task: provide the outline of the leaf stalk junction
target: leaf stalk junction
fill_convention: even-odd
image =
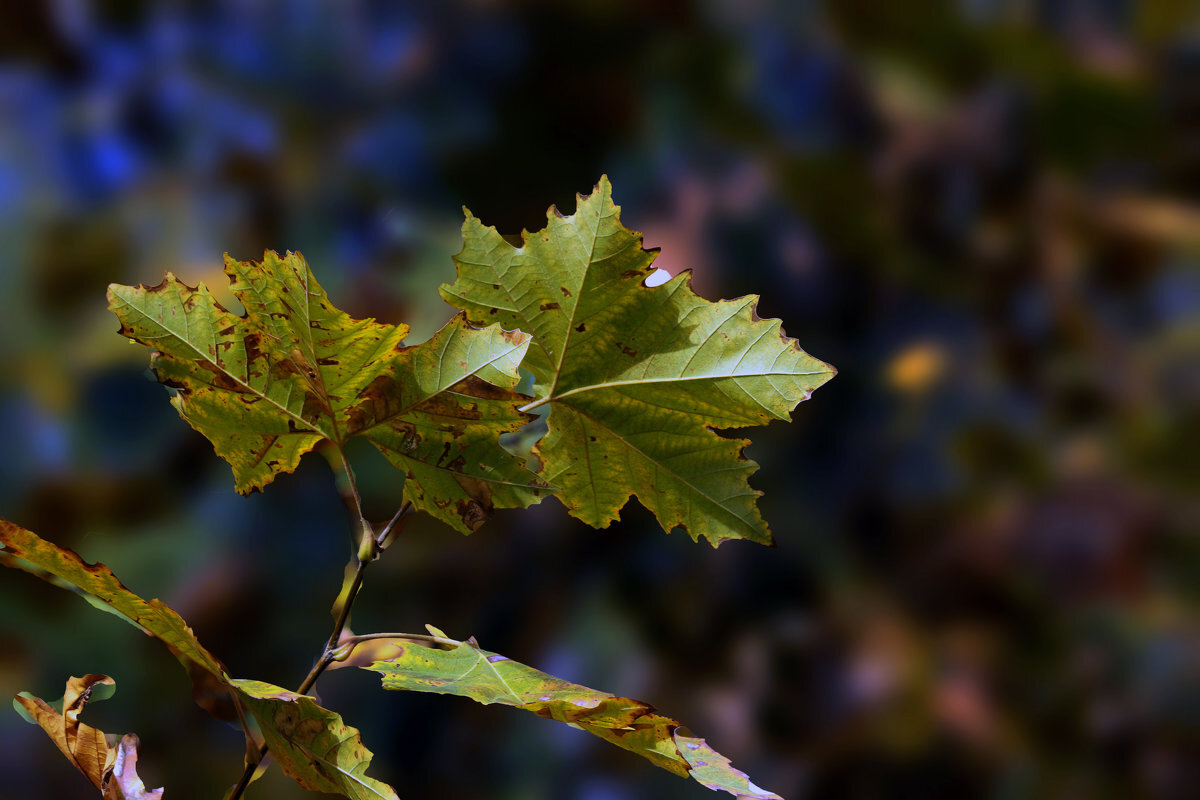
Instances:
[[[363,533],[360,545],[350,560],[355,570],[338,596],[331,610],[335,619],[333,629],[313,667],[296,690],[296,694],[307,694],[327,668],[336,661],[345,659],[359,642],[375,638],[404,638],[434,643],[440,637],[418,634],[373,634],[342,638],[349,621],[353,605],[362,589],[367,567],[381,555],[395,539],[414,510],[412,502],[405,502],[377,534],[366,519],[354,474],[343,448],[337,447],[338,461],[334,462],[335,468],[344,472],[349,488],[349,504],[351,511]],[[252,761],[248,756],[244,771],[238,781],[226,796],[226,800],[239,800],[255,776],[257,770],[269,751],[268,745],[264,742],[257,751],[257,759]],[[453,640],[443,640],[447,644],[458,644]]]

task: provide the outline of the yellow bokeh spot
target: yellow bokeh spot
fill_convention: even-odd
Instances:
[[[894,388],[902,392],[911,393],[925,391],[940,378],[946,367],[947,357],[943,347],[934,342],[924,341],[911,344],[903,349],[892,358],[886,368],[887,382]]]

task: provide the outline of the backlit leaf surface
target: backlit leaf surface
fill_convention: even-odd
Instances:
[[[321,707],[312,699],[263,682],[238,679],[232,683],[241,694],[245,705],[258,721],[270,751],[287,774],[307,789],[340,794],[353,800],[397,800],[393,788],[364,775],[373,755],[363,744],[357,729],[345,725],[340,715]]]
[[[546,718],[570,724],[639,755],[680,776],[690,776],[710,788],[724,790],[743,797],[780,800],[777,795],[759,788],[702,740],[688,735],[676,720],[660,715],[649,704],[604,693],[560,679],[477,646],[473,640],[445,650],[410,641],[388,640],[390,657],[363,667],[381,673],[384,688],[457,695],[485,704],[498,703],[527,710]],[[440,631],[430,627],[432,634],[445,637]]]
[[[549,404],[548,433],[534,450],[543,461],[541,473],[573,515],[596,527],[608,526],[632,494],[655,514],[665,530],[683,526],[695,540],[704,535],[714,546],[734,537],[769,543],[772,537],[756,506],[757,493],[746,480],[758,467],[741,454],[747,440],[722,438],[713,431],[789,419],[790,411],[836,373],[832,367],[812,357],[783,335],[778,320],[760,320],[755,313],[756,296],[712,303],[694,294],[687,271],[656,287],[645,286],[656,253],[643,250],[641,235],[622,226],[605,177],[591,196],[578,199],[576,213],[565,217],[552,207],[544,230],[524,234],[521,246],[513,246],[467,211],[456,283],[442,286],[441,295],[476,324],[498,323],[531,332],[534,338],[524,365],[536,376],[537,405]]]
[[[239,493],[261,490],[280,473],[293,471],[302,457],[324,439],[340,447],[354,435],[369,439],[408,475],[404,499],[466,533],[479,526],[493,507],[521,507],[537,501],[541,487],[520,461],[497,444],[500,435],[517,430],[529,417],[516,409],[526,398],[514,391],[529,335],[492,326],[479,331],[457,316],[429,341],[412,347],[402,345],[409,327],[355,319],[334,307],[300,253],[280,257],[269,250],[261,261],[239,261],[226,257],[225,272],[246,313],[239,317],[222,307],[203,284],[190,288],[169,272],[158,286],[109,286],[109,305],[123,324],[120,333],[153,349],[152,369],[160,381],[177,391],[171,400],[183,418],[210,440],[216,452],[232,466]]]
[[[106,565],[100,564],[87,564],[73,551],[60,547],[9,521],[0,519],[0,554],[8,557],[0,560],[5,565],[22,569],[44,578],[46,573],[66,583],[95,598],[117,614],[132,622],[147,634],[163,641],[175,656],[190,672],[194,669],[224,678],[225,667],[198,642],[191,629],[177,613],[158,599],[146,601],[125,587]]]

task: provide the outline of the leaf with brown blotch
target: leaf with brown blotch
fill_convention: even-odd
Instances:
[[[524,507],[539,500],[544,486],[497,441],[530,419],[516,409],[529,399],[514,391],[530,336],[493,325],[477,330],[456,317],[429,341],[408,348],[402,344],[409,327],[356,319],[333,306],[300,253],[282,256],[268,251],[262,261],[225,260],[225,273],[246,314],[235,316],[215,300],[206,286],[189,287],[169,272],[159,286],[109,286],[109,306],[123,324],[119,333],[152,349],[151,367],[160,382],[177,391],[171,400],[183,418],[211,441],[217,454],[231,464],[239,493],[261,490],[279,474],[294,471],[304,455],[324,440],[341,447],[355,435],[369,439],[408,476],[403,498],[465,533],[476,528],[493,508]]]
[[[538,502],[546,488],[525,468],[523,460],[500,447],[499,436],[517,431],[533,417],[516,409],[529,398],[515,392],[519,365],[530,341],[526,333],[504,331],[497,324],[481,330],[473,329],[459,313],[427,342],[400,350],[392,360],[375,368],[375,378],[358,393],[358,403],[347,411],[344,433],[348,436],[361,436],[372,442],[391,463],[406,474],[405,499],[465,534],[479,527],[495,508],[517,508]]]
[[[136,772],[138,737],[128,733],[115,745],[110,745],[104,733],[79,721],[79,716],[91,697],[95,686],[102,685],[111,686],[116,684],[110,676],[89,674],[82,677],[71,677],[67,682],[61,711],[40,698],[24,692],[14,697],[14,703],[27,719],[41,727],[65,756],[101,793],[105,800],[162,800],[163,788],[148,792]]]
[[[707,787],[758,800],[780,800],[779,796],[756,786],[702,740],[692,736],[675,720],[658,714],[648,703],[615,696],[568,682],[479,647],[471,640],[446,649],[401,639],[367,641],[377,653],[386,641],[389,658],[362,667],[380,673],[385,689],[451,694],[466,697],[483,704],[498,703],[527,710],[546,718],[567,723],[632,752],[680,776],[690,776]],[[445,634],[430,626],[431,634],[445,639]]]
[[[315,791],[337,793],[354,800],[398,800],[395,792],[390,786],[365,776],[372,754],[363,744],[357,730],[344,724],[340,715],[321,707],[311,698],[260,681],[236,680],[232,683],[241,694],[244,704],[259,723],[270,751],[287,774],[303,787]]]
[[[772,540],[747,479],[758,467],[742,454],[748,440],[723,438],[714,431],[788,420],[793,408],[836,373],[833,367],[809,355],[783,333],[778,320],[763,320],[756,315],[757,296],[713,303],[698,296],[691,288],[689,270],[653,288],[644,282],[653,273],[655,252],[643,249],[641,235],[622,226],[607,178],[602,178],[592,196],[578,198],[576,212],[566,217],[551,207],[544,230],[524,234],[518,247],[469,213],[463,227],[463,249],[455,258],[458,280],[441,288],[442,297],[476,324],[495,323],[528,331],[535,337],[523,366],[534,374],[537,400],[524,410],[546,405],[548,431],[533,450],[541,460],[541,475],[572,515],[595,527],[608,527],[632,495],[654,513],[665,531],[682,526],[695,541],[704,536],[715,546],[728,539],[747,539],[769,545]]]

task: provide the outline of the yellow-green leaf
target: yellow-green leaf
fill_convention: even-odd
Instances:
[[[681,776],[689,776],[712,789],[720,789],[742,797],[779,800],[779,796],[758,787],[701,739],[690,736],[676,720],[660,715],[647,703],[604,693],[566,681],[478,647],[472,640],[445,650],[402,639],[386,640],[390,657],[363,667],[381,673],[383,688],[457,695],[485,704],[497,703],[527,710],[545,718],[567,723],[645,758],[656,765]],[[429,628],[434,635],[444,638],[442,632]],[[369,643],[378,649],[380,641]]]
[[[324,439],[340,447],[354,435],[368,438],[408,475],[404,499],[465,532],[475,529],[493,507],[522,507],[538,500],[542,485],[498,443],[499,437],[520,427],[529,418],[516,408],[528,399],[514,391],[529,335],[492,326],[479,331],[457,317],[429,341],[409,348],[402,345],[409,327],[355,319],[334,307],[300,253],[289,253],[282,258],[269,250],[261,261],[239,261],[226,257],[225,273],[246,314],[238,317],[221,306],[203,284],[191,288],[169,273],[157,287],[109,286],[110,308],[122,322],[122,334],[153,349],[151,365],[159,380],[176,391],[172,401],[182,417],[211,441],[216,452],[232,466],[238,492],[260,490],[281,473],[294,471],[302,457]]]
[[[514,391],[519,378],[518,368],[529,342],[528,334],[504,331],[497,324],[481,330],[470,327],[460,313],[426,343],[401,350],[395,359],[378,369],[373,380],[358,393],[358,403],[347,411],[346,435],[367,437],[406,476],[405,499],[465,533],[475,530],[495,508],[525,507],[538,500],[544,490],[521,460],[499,446],[499,436],[520,429],[531,417],[516,410],[527,398]]]
[[[86,565],[75,552],[59,547],[6,520],[0,519],[0,564],[22,569],[59,585],[67,585],[89,595],[166,644],[192,677],[195,699],[203,707],[216,715],[220,700],[230,699],[255,717],[263,736],[288,774],[308,788],[341,793],[354,800],[396,797],[390,788],[363,775],[372,757],[354,729],[344,725],[340,716],[317,705],[313,699],[260,682],[229,678],[222,664],[201,645],[181,617],[159,600],[146,601],[125,587],[104,564]],[[83,705],[72,700],[111,680],[103,676],[86,676],[73,696],[70,683],[64,710]],[[68,748],[83,754],[78,762],[69,752],[68,756],[88,775],[95,773],[95,736],[84,750],[72,745]],[[15,700],[58,742],[56,734],[41,721],[46,712],[35,698],[20,696]],[[107,762],[120,779],[123,761],[118,758],[116,767]],[[126,785],[135,786],[136,772],[130,771]],[[63,716],[69,724],[75,718]]]
[[[395,792],[390,786],[365,776],[373,754],[363,745],[358,730],[344,724],[340,715],[321,707],[312,699],[263,682],[237,679],[232,682],[241,695],[243,703],[259,723],[270,751],[287,774],[303,787],[311,790],[340,794],[353,800],[398,800]]]
[[[722,438],[713,431],[789,419],[790,411],[836,373],[832,367],[808,355],[782,333],[779,320],[760,320],[755,313],[756,296],[712,303],[694,294],[687,271],[656,287],[645,286],[655,254],[642,248],[641,235],[622,226],[606,177],[592,195],[578,200],[576,213],[565,217],[552,208],[544,230],[524,234],[521,246],[512,245],[468,212],[455,284],[441,287],[442,296],[477,324],[495,323],[532,332],[534,341],[524,365],[535,374],[537,400],[525,408],[549,405],[548,432],[534,450],[542,461],[542,475],[573,515],[596,527],[607,527],[632,495],[653,512],[666,531],[681,526],[695,539],[705,535],[714,546],[734,537],[769,543],[772,537],[756,506],[757,493],[746,480],[758,467],[741,454],[747,440]]]
[[[125,587],[106,565],[100,564],[87,564],[73,551],[58,546],[7,520],[0,519],[0,555],[7,555],[0,562],[45,578],[47,574],[80,590],[139,627],[145,633],[161,640],[190,673],[194,670],[224,678],[225,667],[198,642],[191,629],[177,613],[158,599],[146,601]]]

